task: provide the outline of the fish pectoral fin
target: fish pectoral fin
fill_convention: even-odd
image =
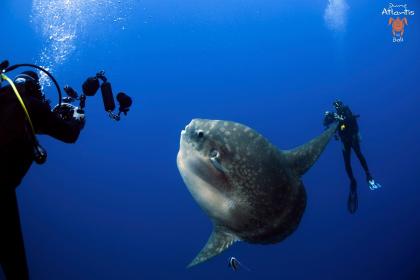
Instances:
[[[217,158],[210,158],[210,160],[213,166],[218,170],[223,173],[226,173],[226,169],[221,165]]]
[[[204,247],[194,259],[188,266],[188,268],[196,265],[206,261],[211,258],[219,254],[231,246],[235,242],[240,240],[234,235],[217,228],[215,228],[209,239]]]

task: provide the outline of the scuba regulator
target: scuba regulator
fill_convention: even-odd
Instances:
[[[84,113],[85,104],[86,100],[86,96],[94,96],[99,88],[100,86],[105,110],[113,120],[119,121],[121,113],[127,114],[132,104],[132,100],[129,96],[122,92],[118,93],[116,98],[119,104],[119,112],[116,114],[112,113],[115,109],[115,103],[111,85],[105,76],[105,72],[101,71],[94,77],[89,78],[82,84],[83,93],[80,97],[75,90],[69,86],[65,86],[64,89],[68,96],[63,99],[61,90],[57,80],[53,77],[51,73],[42,67],[32,64],[17,64],[10,66],[9,61],[6,60],[0,63],[0,88],[2,80],[6,80],[12,88],[25,113],[25,115],[30,127],[33,141],[33,155],[34,161],[38,164],[42,164],[46,162],[47,156],[46,150],[39,144],[33,124],[27,108],[20,95],[13,81],[4,74],[21,67],[32,67],[46,74],[53,82],[56,88],[58,95],[58,103],[53,110],[59,117],[65,120],[73,119],[75,115]],[[71,103],[77,100],[81,101],[80,102],[79,108],[71,104]],[[99,80],[103,82],[101,86]],[[39,82],[34,79],[34,82]]]
[[[61,96],[62,96],[60,88],[57,81],[55,79],[48,71],[41,67],[33,64],[18,64],[10,66],[9,61],[6,60],[0,63],[0,76],[1,74],[0,83],[0,87],[2,81],[5,80],[9,83],[24,111],[25,115],[30,127],[33,145],[33,157],[34,161],[38,164],[44,164],[47,159],[47,153],[45,149],[40,145],[37,138],[35,129],[28,111],[26,106],[14,83],[5,73],[9,72],[21,67],[31,67],[39,70],[46,74],[53,82],[55,85],[58,93],[59,99],[59,104],[61,104]],[[37,83],[39,82],[32,78],[33,82]]]

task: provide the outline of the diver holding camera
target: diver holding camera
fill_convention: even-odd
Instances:
[[[103,71],[98,73],[96,77],[88,78],[83,85],[83,93],[80,97],[73,89],[67,86],[64,88],[69,97],[62,98],[60,87],[54,77],[46,70],[36,65],[30,64],[17,64],[10,67],[8,61],[2,61],[0,65],[0,213],[0,265],[5,275],[7,280],[13,279],[22,280],[29,279],[28,267],[26,259],[16,194],[16,189],[34,161],[38,164],[44,164],[47,158],[46,150],[40,145],[37,138],[37,134],[45,134],[66,143],[75,143],[85,123],[85,116],[84,112],[86,96],[94,96],[102,80],[101,90],[106,110],[114,120],[119,120],[121,113],[127,114],[132,102],[131,98],[121,92],[116,96],[120,104],[119,112],[114,115],[115,104],[110,83],[106,79]],[[21,67],[32,67],[45,73],[54,83],[58,93],[58,104],[51,110],[50,102],[45,96],[39,81],[39,75],[33,71],[25,71],[18,75],[12,80],[5,74]],[[71,103],[76,100],[81,101],[78,108]],[[2,81],[6,81],[8,85],[1,87]]]
[[[348,210],[352,215],[357,211],[358,206],[357,182],[353,172],[351,162],[351,152],[353,151],[356,155],[365,173],[370,190],[375,190],[381,188],[381,185],[375,181],[370,171],[366,160],[361,150],[361,139],[359,131],[358,119],[360,116],[353,113],[350,108],[341,101],[337,99],[332,103],[336,112],[331,112],[329,111],[325,112],[323,124],[326,129],[333,123],[338,122],[338,128],[335,137],[336,140],[341,140],[343,147],[343,158],[346,172],[350,180],[350,190],[348,200]]]

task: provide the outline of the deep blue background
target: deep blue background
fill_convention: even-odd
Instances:
[[[116,91],[123,90],[134,97],[135,103],[128,117],[117,123],[110,121],[103,111],[100,97],[88,100],[87,124],[77,144],[67,145],[46,137],[41,139],[50,156],[45,166],[33,166],[18,191],[26,247],[32,279],[384,279],[420,279],[419,156],[419,117],[420,13],[410,18],[404,44],[392,44],[387,18],[379,14],[388,1],[351,1],[347,31],[337,34],[327,29],[322,17],[327,1],[257,1],[245,0],[203,1],[146,1],[137,2],[122,31],[120,26],[100,25],[81,34],[76,43],[77,50],[66,62],[55,69],[55,75],[62,84],[69,83],[79,88],[84,79],[98,70],[105,69]],[[375,177],[384,187],[372,193],[365,184],[364,175],[357,161],[353,165],[359,181],[359,211],[353,216],[347,212],[348,181],[343,167],[340,143],[333,141],[318,162],[303,178],[308,194],[308,207],[298,230],[284,242],[269,247],[239,243],[221,255],[204,264],[189,270],[184,268],[206,242],[211,230],[211,223],[189,194],[180,177],[175,163],[180,131],[193,117],[234,120],[255,128],[283,150],[303,143],[322,132],[322,114],[338,96],[361,116],[362,147]],[[37,61],[44,40],[29,21],[32,3],[27,0],[2,1],[0,12],[2,32],[0,56],[16,63]],[[243,270],[235,274],[226,267],[228,256],[235,256],[251,268],[251,273]],[[411,10],[420,11],[418,1],[407,1]]]

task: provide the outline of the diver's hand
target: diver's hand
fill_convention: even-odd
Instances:
[[[73,113],[73,120],[79,123],[82,130],[83,127],[84,129],[85,121],[85,117],[84,110],[80,109],[76,107]]]
[[[337,121],[344,121],[344,116],[340,115],[336,113],[334,113],[334,119]]]
[[[324,117],[323,124],[326,130],[327,129],[328,129],[332,123],[334,123],[336,121],[335,118],[334,113],[330,112],[331,111],[327,111],[324,113]]]
[[[80,122],[84,122],[85,120],[85,115],[84,110],[81,109],[77,107],[75,107],[73,111],[73,117],[72,115],[73,120]]]

